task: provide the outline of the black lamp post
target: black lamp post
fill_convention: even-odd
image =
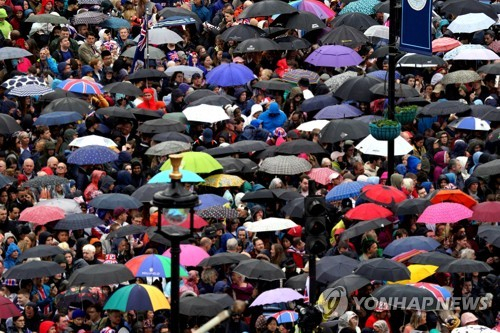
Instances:
[[[180,251],[180,242],[190,237],[192,233],[194,221],[194,208],[198,203],[198,195],[187,190],[180,181],[182,175],[179,170],[179,167],[182,159],[182,155],[170,155],[170,158],[173,170],[170,174],[171,182],[164,191],[156,193],[153,198],[153,204],[159,208],[169,225],[162,228],[161,223],[161,218],[158,218],[158,228],[156,232],[171,241],[171,309],[170,328],[172,333],[180,333],[179,320],[179,307]],[[190,220],[190,230],[179,226],[189,218]]]

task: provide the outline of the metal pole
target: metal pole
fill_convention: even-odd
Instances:
[[[180,254],[181,252],[179,239],[176,237],[172,237],[171,240],[171,280],[171,303],[170,301],[171,308],[170,329],[172,333],[180,333],[179,316],[179,288],[180,268],[179,270],[180,262]]]
[[[389,52],[388,91],[388,120],[394,120],[395,102],[395,76],[396,68],[395,70],[396,62],[396,37],[398,30],[399,20],[397,19],[396,0],[389,0],[390,6],[389,48]],[[394,140],[388,140],[388,181],[390,185],[390,177],[394,172],[394,165],[395,161],[394,156]]]
[[[317,295],[316,290],[316,256],[310,253],[309,258],[309,304],[313,305],[317,302],[316,295]]]

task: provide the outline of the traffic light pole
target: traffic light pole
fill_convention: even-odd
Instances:
[[[309,302],[310,305],[314,305],[316,302],[316,294],[317,296],[316,289],[316,255],[309,252],[308,262],[309,266]],[[315,196],[315,185],[313,180],[309,180],[309,185],[308,187],[309,191],[308,196]]]

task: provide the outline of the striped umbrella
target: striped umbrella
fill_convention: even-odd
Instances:
[[[125,266],[133,273],[135,277],[160,277],[167,278],[171,277],[171,266],[172,268],[171,258],[161,255],[151,254],[149,255],[143,255],[137,256],[131,259],[125,263]],[[180,266],[180,277],[187,277],[188,273],[184,267]]]
[[[287,82],[294,83],[298,83],[298,81],[302,78],[307,78],[311,84],[316,84],[319,82],[320,78],[318,74],[314,72],[308,70],[298,69],[294,69],[296,70],[292,70],[285,73],[282,79]]]
[[[30,84],[28,85],[14,88],[8,92],[8,95],[19,96],[17,97],[39,96],[44,95],[53,92],[51,88],[44,86],[36,84]]]
[[[170,305],[163,293],[156,287],[144,284],[134,284],[132,285],[126,286],[119,289],[113,293],[104,306],[104,310],[119,310],[123,312],[132,310],[141,311],[150,311],[148,310],[156,311],[162,309],[170,309]]]
[[[406,261],[419,254],[426,253],[428,252],[426,250],[422,250],[414,249],[413,250],[407,251],[400,254],[391,258],[391,260],[402,263]]]
[[[330,8],[320,1],[314,0],[296,0],[298,1],[293,1],[289,3],[292,6],[299,10],[309,12],[314,14],[322,20],[330,19],[335,17],[336,13]]]
[[[84,94],[103,94],[102,88],[104,88],[100,84],[86,80],[80,79],[67,79],[58,84],[58,88],[68,91]]]

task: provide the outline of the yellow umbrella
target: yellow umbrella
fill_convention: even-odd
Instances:
[[[240,187],[245,181],[239,177],[238,176],[223,174],[217,174],[209,177],[205,179],[205,183],[203,185],[217,188],[232,187]]]
[[[434,274],[435,272],[438,268],[438,266],[430,265],[413,264],[407,267],[409,270],[411,274],[411,278],[408,280],[402,280],[394,282],[387,282],[390,284],[403,284],[416,283]]]

